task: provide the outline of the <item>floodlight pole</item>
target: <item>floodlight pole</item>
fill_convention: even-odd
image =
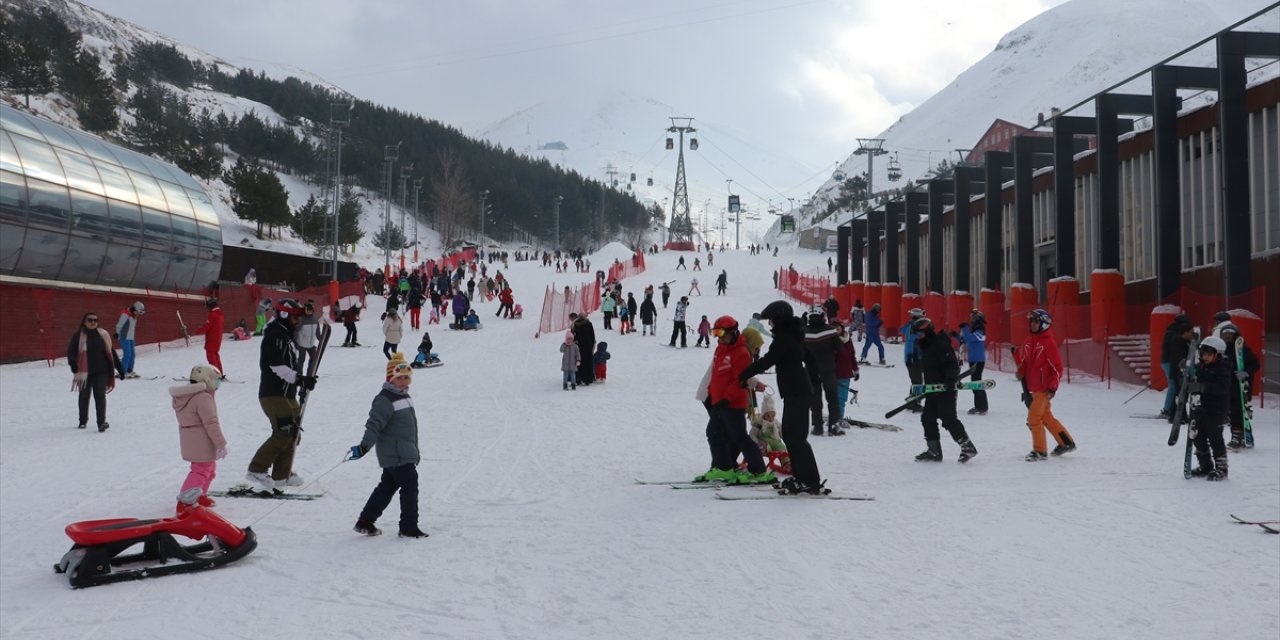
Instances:
[[[334,229],[333,236],[333,247],[331,269],[330,293],[331,301],[336,302],[338,298],[338,258],[340,242],[340,213],[342,197],[342,174],[341,169],[342,127],[347,126],[350,120],[350,113],[355,103],[349,103],[345,105],[330,103],[330,123],[336,135],[336,159],[334,192],[332,209]],[[340,117],[334,113],[334,107],[346,107],[346,113]]]

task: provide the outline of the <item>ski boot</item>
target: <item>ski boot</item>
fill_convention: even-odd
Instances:
[[[295,487],[300,487],[305,485],[304,479],[299,475],[297,473],[291,472],[288,478],[282,481],[278,481],[276,484],[280,486]]]
[[[1054,456],[1059,456],[1076,450],[1076,445],[1069,435],[1064,432],[1061,436],[1062,440],[1062,444],[1057,445],[1050,453]]]
[[[969,438],[965,438],[958,442],[961,447],[961,452],[957,462],[965,463],[974,457],[978,454],[976,447]]]
[[[886,365],[886,360],[882,358],[880,360],[879,358],[878,364],[882,366]]]
[[[82,422],[78,424],[78,429],[86,429],[87,425],[86,423]]]
[[[839,423],[834,423],[827,426],[827,436],[842,436],[846,434],[846,432]]]
[[[370,536],[376,536],[381,535],[382,532],[371,522],[360,517],[353,528],[354,531],[363,535]]]
[[[1228,479],[1228,460],[1226,455],[1214,458],[1214,469],[1206,476],[1206,480],[1213,481],[1220,481]]]
[[[694,478],[692,482],[696,483],[713,482],[724,482],[731,483],[737,481],[737,472],[734,470],[723,470],[715,468],[711,468],[705,473]]]
[[[767,469],[759,474],[754,474],[748,471],[738,471],[732,484],[740,484],[744,485],[759,484],[772,484],[778,481],[776,474],[772,471]]]
[[[1196,451],[1196,457],[1198,464],[1196,468],[1191,471],[1191,477],[1198,478],[1207,478],[1214,470],[1214,461],[1211,454],[1207,451]]]
[[[967,415],[974,415],[983,416],[987,415],[987,410],[980,410],[975,407],[967,411]]]
[[[266,472],[247,472],[245,478],[253,492],[266,494],[273,493],[276,487],[276,483]]]
[[[821,481],[815,486],[793,478],[787,478],[778,485],[778,493],[781,495],[796,495],[800,494],[823,495],[829,494],[831,490],[825,488],[825,480]]]
[[[925,462],[941,462],[943,458],[939,440],[929,440],[927,443],[927,450],[919,454],[915,458],[916,461]]]
[[[1024,460],[1029,462],[1042,461],[1047,460],[1048,457],[1046,453],[1033,450],[1024,457]]]
[[[1233,433],[1231,438],[1229,442],[1227,443],[1227,447],[1234,451],[1237,451],[1245,447],[1242,437],[1238,436]]]

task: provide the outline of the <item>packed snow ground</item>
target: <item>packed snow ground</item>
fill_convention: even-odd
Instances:
[[[379,473],[375,459],[339,462],[359,437],[384,371],[376,298],[359,326],[364,349],[331,348],[325,356],[295,467],[326,495],[310,503],[222,499],[216,511],[257,533],[260,547],[247,558],[219,570],[76,590],[50,568],[71,545],[62,528],[78,519],[167,516],[188,467],[181,459],[167,388],[203,358],[201,347],[142,350],[136,371],[164,379],[124,381],[108,398],[110,431],[78,430],[68,368],[34,363],[0,367],[0,632],[5,639],[110,638],[691,638],[716,637],[893,638],[1275,638],[1280,635],[1280,537],[1230,522],[1229,513],[1263,521],[1280,518],[1280,418],[1274,396],[1256,414],[1257,449],[1231,456],[1231,480],[1219,484],[1181,478],[1182,446],[1168,448],[1165,422],[1128,417],[1159,410],[1160,395],[1149,391],[1123,406],[1135,388],[1094,383],[1065,384],[1054,405],[1081,447],[1077,452],[1036,465],[1022,462],[1031,442],[1013,378],[996,372],[990,415],[963,418],[981,454],[962,467],[955,444],[944,441],[944,464],[913,463],[924,442],[912,413],[894,418],[906,431],[855,430],[843,438],[812,438],[822,474],[837,491],[874,494],[875,502],[800,500],[721,502],[709,491],[633,485],[633,479],[686,479],[706,469],[705,413],[692,394],[712,352],[666,348],[671,310],[661,311],[659,338],[605,331],[593,313],[597,333],[613,351],[607,384],[560,391],[558,334],[533,339],[543,287],[586,281],[528,263],[513,263],[508,273],[527,314],[523,320],[495,320],[496,302],[479,304],[484,330],[464,333],[428,327],[446,366],[417,372],[412,387],[421,426],[421,523],[428,540],[397,539],[395,501],[379,523],[391,535],[363,538],[350,530]],[[705,295],[693,298],[690,320],[730,313],[743,320],[775,298],[769,269],[790,263],[809,269],[827,257],[798,249],[773,258],[726,251],[702,272],[673,271],[676,255],[650,256],[648,272],[624,283],[630,292],[671,279],[677,297],[697,275]],[[256,399],[258,342],[225,342],[221,353],[230,377],[250,382],[223,385],[217,399],[230,448],[213,488],[237,483],[268,429]],[[864,369],[853,417],[877,420],[905,394],[906,372],[899,367]],[[729,296],[715,297],[713,280],[723,267],[729,274]],[[412,352],[421,333],[409,330],[401,349]],[[889,345],[888,359],[900,362],[900,347]]]

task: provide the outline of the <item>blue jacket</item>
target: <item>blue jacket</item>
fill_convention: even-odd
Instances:
[[[916,336],[912,328],[913,321],[909,321],[900,329],[900,333],[904,336],[904,360],[906,364],[910,365],[917,359],[919,355],[916,350]],[[870,320],[868,324],[870,327]]]
[[[866,313],[866,332],[879,338],[879,333],[883,324],[883,320],[878,311],[873,310]]]
[[[967,359],[969,363],[976,363],[985,362],[985,332],[982,328],[975,331],[967,324],[961,324],[960,340],[967,346]]]

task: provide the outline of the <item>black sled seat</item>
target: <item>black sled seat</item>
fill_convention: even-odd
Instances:
[[[55,572],[66,574],[72,589],[143,578],[213,569],[236,561],[252,552],[256,547],[256,536],[250,528],[240,529],[206,507],[194,506],[174,517],[153,519],[121,518],[75,522],[65,528],[74,545],[54,567]],[[202,542],[184,546],[174,538],[175,534]],[[143,546],[141,553],[121,554],[139,543]]]

